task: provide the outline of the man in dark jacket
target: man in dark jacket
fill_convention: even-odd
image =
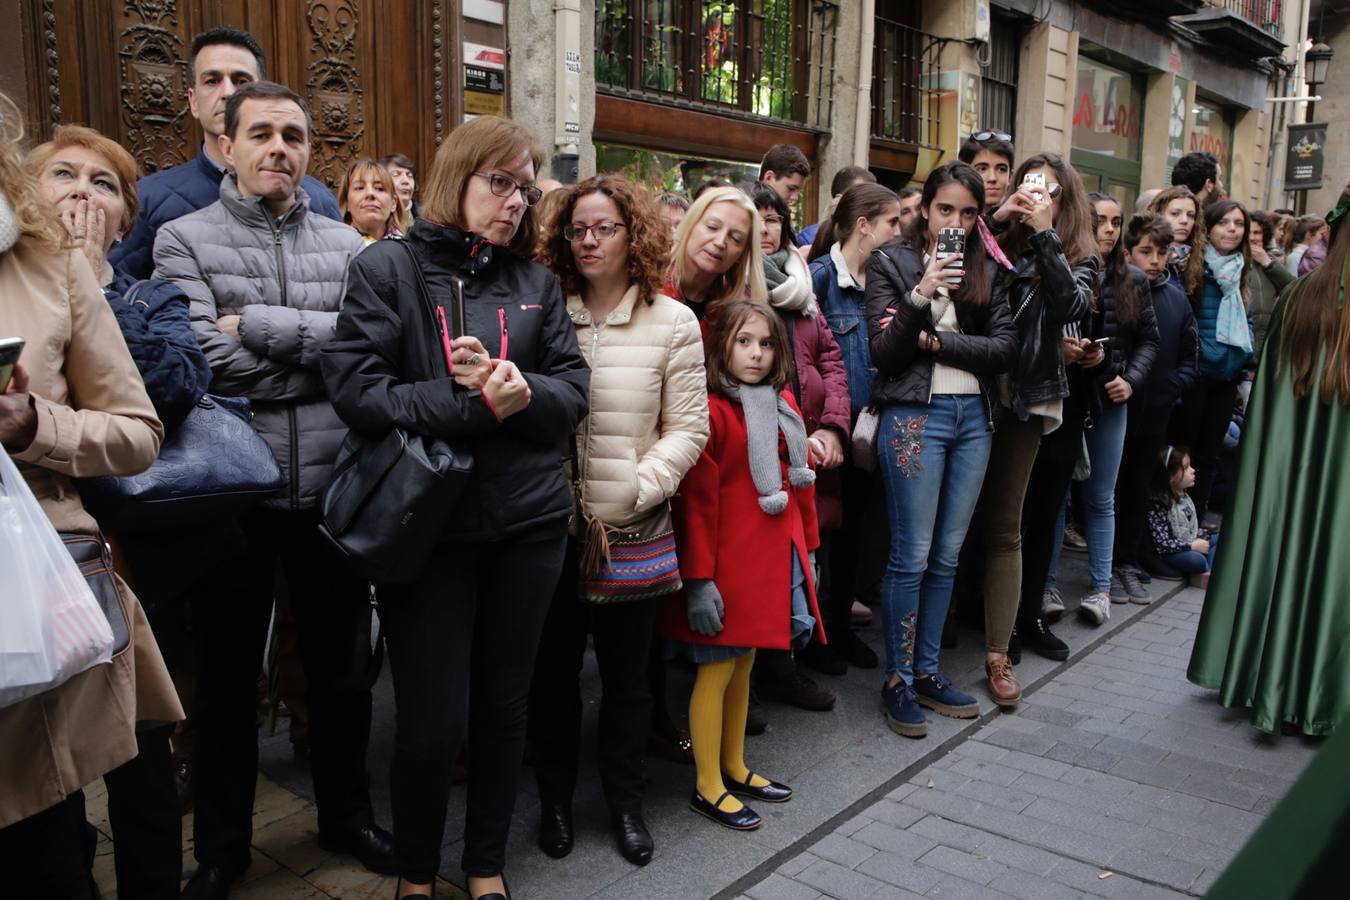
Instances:
[[[244,84],[266,78],[266,58],[254,37],[237,29],[219,28],[197,34],[190,47],[189,64],[193,74],[193,85],[188,92],[188,103],[205,136],[196,158],[142,178],[138,184],[140,210],[132,231],[109,253],[112,266],[136,279],[148,278],[154,267],[152,254],[155,238],[162,225],[218,201],[219,186],[228,167],[218,140],[223,129],[225,105],[231,95]],[[334,220],[341,220],[337,202],[330,191],[319,181],[307,176],[301,185],[310,198],[312,210]]]
[[[309,705],[312,765],[321,846],[357,857],[374,872],[394,872],[392,839],[374,823],[364,765],[372,711],[369,681],[370,610],[367,584],[349,571],[318,534],[318,504],[345,429],[328,402],[318,368],[319,350],[333,335],[349,262],[365,244],[355,229],[311,213],[309,196],[300,187],[309,160],[310,114],[302,98],[280,85],[260,80],[243,86],[228,100],[221,144],[234,175],[222,179],[219,202],[167,224],[155,243],[156,275],[169,279],[189,296],[193,328],[211,366],[215,393],[247,396],[253,403],[253,425],[272,448],[289,483],[285,491],[241,519],[247,547],[242,559],[214,560],[216,570],[239,581],[231,602],[194,610],[201,641],[196,705],[197,735],[194,783],[197,872],[182,896],[222,898],[248,865],[257,756],[254,700],[272,606],[275,572],[280,565],[297,623]]]

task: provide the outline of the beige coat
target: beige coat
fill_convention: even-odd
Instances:
[[[576,329],[579,346],[592,370],[589,413],[577,434],[578,455],[582,470],[582,499],[586,511],[609,525],[628,525],[673,496],[686,472],[695,464],[708,438],[708,408],[702,338],[698,320],[687,306],[658,293],[652,304],[638,301],[638,287],[632,286],[616,309],[597,327],[579,296],[568,297],[568,312]]]
[[[31,447],[13,457],[57,531],[95,533],[98,527],[83,507],[71,477],[136,473],[148,467],[157,454],[164,433],[115,319],[85,259],[75,251],[52,254],[28,236],[0,255],[0,336],[21,336],[27,341],[20,361],[29,372],[39,428]],[[0,828],[35,814],[136,755],[136,722],[173,722],[184,715],[140,604],[122,585],[132,643],[110,663],[84,672],[52,691],[0,709]]]

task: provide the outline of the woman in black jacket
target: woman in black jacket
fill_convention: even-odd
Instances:
[[[533,182],[539,156],[528,128],[498,117],[480,117],[462,125],[438,152],[423,191],[423,209],[407,240],[374,243],[353,261],[335,338],[324,350],[322,370],[336,411],[356,431],[379,435],[394,427],[458,442],[473,452],[475,469],[427,566],[413,584],[379,587],[379,600],[395,690],[397,728],[391,780],[395,838],[401,877],[398,897],[429,896],[439,863],[452,766],[467,730],[471,760],[462,864],[471,898],[505,898],[505,850],[525,736],[527,696],[549,598],[562,566],[572,496],[562,469],[563,448],[587,411],[589,377],[556,278],[529,258],[536,238],[530,208],[541,196]],[[463,292],[464,335],[439,334],[419,294],[415,256],[441,323],[454,323],[452,296]],[[449,363],[454,377],[438,376]]]
[[[1102,357],[1099,346],[1084,353],[1085,342],[1066,328],[1085,317],[1097,286],[1098,263],[1087,196],[1079,176],[1064,159],[1054,154],[1039,154],[1024,161],[1015,175],[1016,192],[1007,200],[1021,211],[999,240],[1014,269],[999,274],[1007,293],[1019,347],[995,413],[995,436],[983,492],[986,536],[985,613],[987,688],[998,704],[1013,705],[1021,694],[1007,654],[1020,599],[1022,579],[1022,509],[1029,478],[1042,435],[1057,429],[1064,417],[1064,400],[1070,395],[1065,361],[1092,365]]]
[[[1116,523],[1115,488],[1126,433],[1128,400],[1146,382],[1158,350],[1159,337],[1146,274],[1126,262],[1121,233],[1122,214],[1119,202],[1107,194],[1091,193],[1099,254],[1104,261],[1097,306],[1090,315],[1085,336],[1103,345],[1104,353],[1098,366],[1083,369],[1094,396],[1088,410],[1092,421],[1083,423],[1091,475],[1083,483],[1084,515],[1083,532],[1087,541],[1091,586],[1079,608],[1083,619],[1100,626],[1109,615],[1109,603],[1130,601],[1146,605],[1151,597],[1130,568],[1117,573],[1112,565]],[[1043,592],[1047,603],[1059,596],[1055,587],[1063,530],[1063,505],[1061,498],[1054,528],[1049,538],[1048,574],[1040,586],[1027,575],[1019,621],[1030,626],[1040,611]],[[1029,491],[1028,506],[1038,494],[1038,489]]]
[[[877,448],[885,489],[892,541],[881,593],[886,665],[882,699],[888,725],[902,736],[923,737],[928,729],[921,706],[945,715],[965,718],[978,716],[977,700],[956,690],[939,671],[938,654],[958,558],[979,494],[992,442],[995,377],[1007,371],[1018,349],[1006,300],[975,224],[984,207],[982,178],[967,164],[954,161],[937,169],[927,178],[917,218],[907,235],[872,253],[865,290],[871,357],[878,373],[871,400],[881,417]],[[942,229],[961,229],[965,235],[964,254],[939,255],[938,236]]]

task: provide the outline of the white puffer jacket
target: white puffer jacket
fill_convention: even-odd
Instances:
[[[619,305],[597,326],[579,296],[568,297],[568,313],[577,330],[578,343],[591,369],[590,411],[577,433],[577,447],[582,476],[582,500],[586,511],[608,525],[630,525],[671,497],[707,442],[708,412],[703,345],[699,323],[689,307],[658,293],[651,304],[638,301],[638,286],[631,286]]]

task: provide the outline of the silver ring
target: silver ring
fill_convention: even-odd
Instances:
[[[476,352],[469,357],[468,361],[468,365],[475,366],[479,363],[480,357]]]

